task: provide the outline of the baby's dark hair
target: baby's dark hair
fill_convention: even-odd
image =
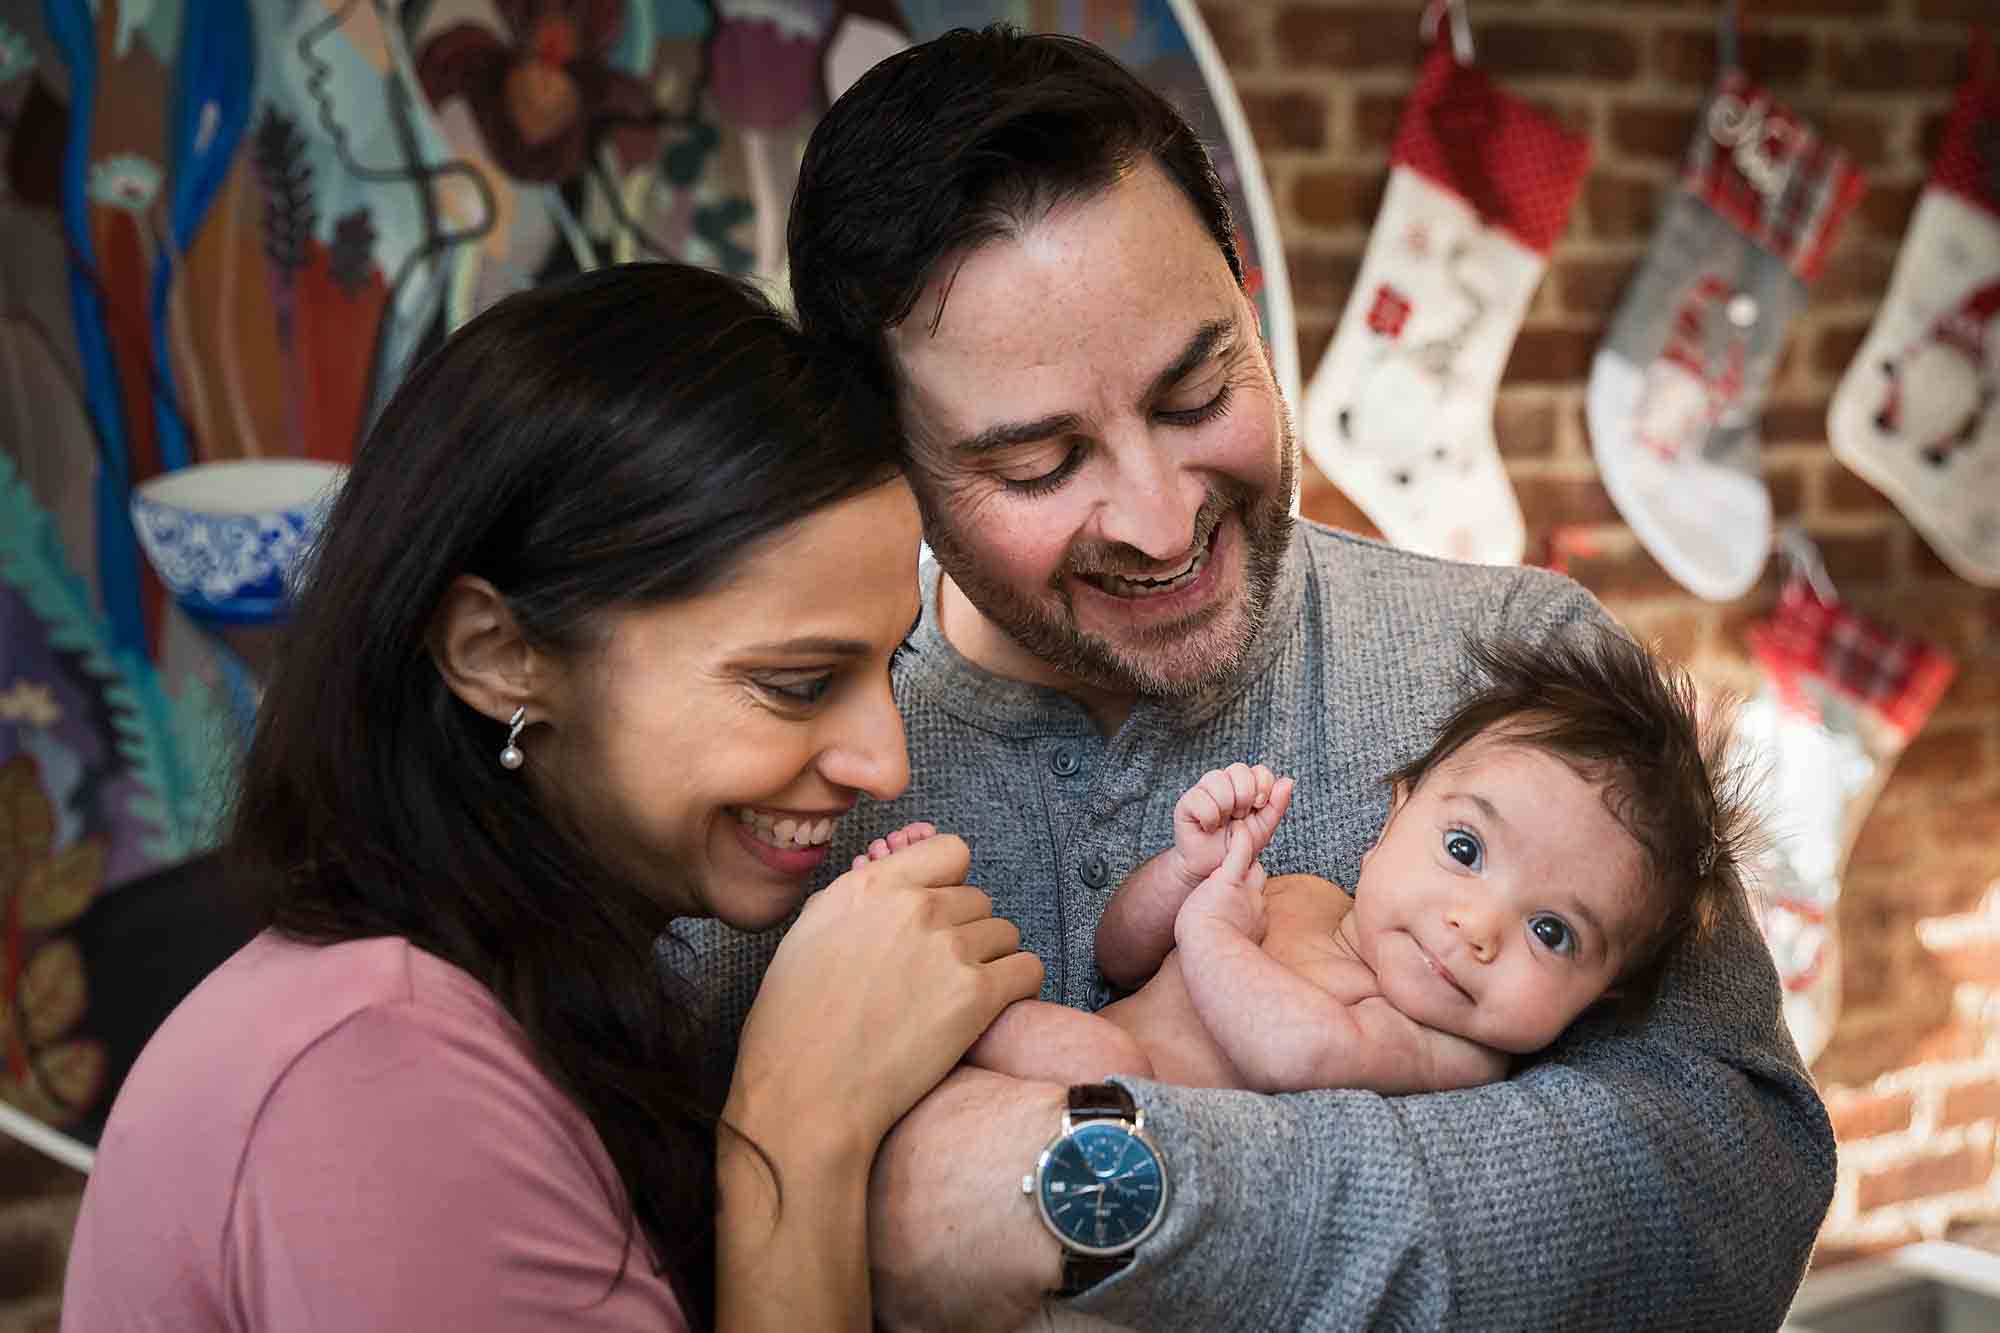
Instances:
[[[1543,641],[1469,641],[1466,650],[1473,677],[1471,692],[1444,723],[1428,751],[1387,778],[1413,791],[1422,779],[1476,737],[1499,729],[1513,740],[1558,757],[1587,781],[1602,783],[1606,808],[1635,839],[1644,855],[1647,897],[1663,909],[1657,926],[1633,953],[1614,982],[1616,1015],[1627,1023],[1643,1018],[1657,998],[1666,967],[1677,950],[1706,936],[1725,903],[1742,891],[1744,868],[1757,838],[1750,772],[1731,756],[1728,708],[1715,712],[1706,728],[1699,721],[1696,686],[1685,670],[1662,661],[1614,627],[1559,632]]]

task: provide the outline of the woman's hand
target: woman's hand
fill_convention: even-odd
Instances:
[[[864,1166],[888,1128],[938,1082],[1004,1007],[1038,992],[1043,975],[1039,958],[1019,950],[1019,929],[992,914],[988,896],[964,882],[970,851],[956,835],[940,835],[916,841],[885,858],[858,865],[808,901],[773,959],[745,1026],[725,1118],[784,1160],[801,1134],[819,1141],[797,1147],[809,1152],[856,1153]]]
[[[867,1180],[878,1147],[889,1128],[943,1077],[1004,1007],[1039,991],[1043,966],[1034,955],[1020,952],[1018,929],[993,915],[987,895],[964,883],[970,852],[957,836],[907,837],[879,860],[864,860],[808,902],[776,952],[746,1023],[717,1142],[717,1328],[720,1333],[762,1333],[769,1329],[865,1330],[871,1327],[866,1214]]]

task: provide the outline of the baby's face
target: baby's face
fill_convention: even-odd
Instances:
[[[1352,917],[1355,947],[1377,975],[1385,996],[1399,1011],[1422,1023],[1513,1054],[1540,1050],[1605,993],[1654,920],[1643,894],[1643,855],[1637,843],[1606,809],[1600,789],[1553,756],[1503,737],[1479,736],[1427,775],[1414,792],[1398,794],[1384,833],[1363,861]]]

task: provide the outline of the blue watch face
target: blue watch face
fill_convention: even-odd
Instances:
[[[1047,1221],[1074,1249],[1094,1253],[1118,1253],[1132,1246],[1149,1231],[1163,1209],[1165,1182],[1160,1160],[1149,1145],[1119,1122],[1088,1122],[1057,1143],[1049,1153],[1040,1175],[1039,1202]]]

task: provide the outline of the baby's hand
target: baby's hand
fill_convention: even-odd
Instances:
[[[881,860],[896,852],[935,836],[937,831],[933,825],[919,821],[907,825],[891,833],[885,838],[875,838],[868,846],[865,851],[854,858],[851,869],[859,869],[871,862]]]
[[[1206,917],[1222,920],[1253,942],[1261,943],[1267,926],[1264,893],[1267,873],[1255,858],[1261,846],[1249,828],[1249,819],[1232,821],[1226,832],[1227,848],[1222,864],[1196,887],[1176,916],[1176,942],[1191,921]]]
[[[1289,804],[1294,784],[1291,778],[1277,778],[1268,767],[1237,762],[1225,769],[1209,771],[1181,797],[1174,811],[1174,848],[1182,881],[1191,887],[1211,876],[1225,862],[1231,828],[1240,822],[1251,841],[1250,859],[1262,854]]]

